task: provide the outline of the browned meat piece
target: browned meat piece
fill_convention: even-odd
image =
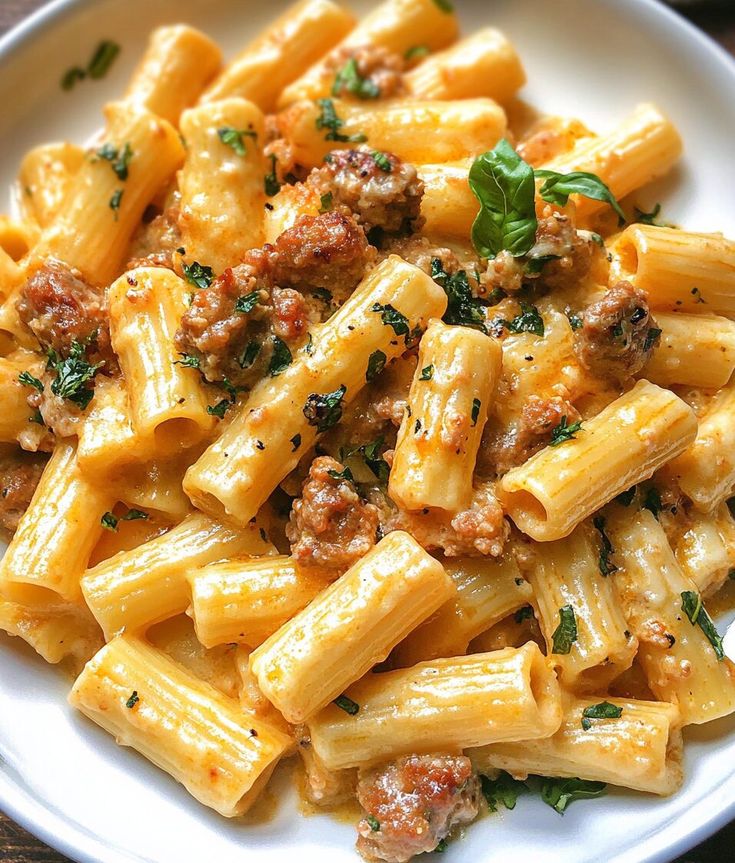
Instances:
[[[480,795],[479,781],[467,756],[437,755],[412,755],[360,774],[358,779],[357,796],[367,815],[358,824],[357,849],[366,860],[390,863],[405,863],[416,855],[434,850],[454,827],[472,822],[478,816]]]
[[[307,332],[310,314],[306,299],[298,291],[288,288],[284,289],[276,288],[272,292],[273,314],[273,328],[276,335],[286,341],[293,341],[299,339]]]
[[[487,482],[474,490],[472,503],[468,509],[455,514],[438,509],[428,508],[413,512],[394,510],[384,520],[384,531],[400,529],[411,533],[420,544],[429,550],[441,550],[447,557],[488,555],[495,557],[501,554],[509,532],[509,526],[503,515],[503,511],[496,499],[492,485]]]
[[[488,294],[497,288],[511,294],[518,291],[526,284],[535,283],[549,289],[556,289],[574,285],[588,273],[595,250],[600,251],[589,233],[577,231],[570,217],[547,208],[538,223],[534,245],[525,257],[516,258],[506,251],[502,251],[492,260],[488,262],[487,268],[480,278],[482,288],[481,293]]]
[[[513,468],[524,463],[550,443],[552,430],[561,423],[564,416],[568,426],[580,420],[579,412],[566,400],[558,396],[547,398],[531,395],[523,406],[519,423],[499,430],[494,423],[489,424],[483,437],[481,461],[483,472],[493,470],[500,477]]]
[[[326,455],[314,459],[302,491],[302,497],[294,501],[290,521],[286,528],[286,534],[290,542],[293,556],[301,563],[345,570],[368,552],[375,543],[379,519],[377,508],[361,499],[351,481],[334,476],[344,471],[343,465]]]
[[[642,369],[659,340],[660,333],[653,318],[650,314],[646,295],[628,282],[621,281],[608,290],[601,300],[587,307],[580,315],[584,326],[575,332],[575,352],[582,365],[596,375],[621,381],[634,375]]]
[[[173,257],[175,250],[181,246],[181,234],[178,223],[180,211],[178,201],[147,222],[143,222],[132,239],[129,253],[130,257],[125,269],[154,266],[171,268],[173,263]]]
[[[0,457],[0,527],[12,533],[16,530],[21,517],[28,507],[47,461],[47,456],[18,450]]]
[[[424,186],[413,166],[403,162],[390,153],[379,153],[365,146],[357,149],[336,150],[327,155],[323,166],[312,171],[307,180],[307,185],[314,189],[320,196],[331,195],[333,207],[343,207],[353,214],[367,232],[376,227],[388,233],[411,232],[419,228],[420,207]]]
[[[327,60],[327,65],[336,74],[333,95],[343,99],[355,98],[362,99],[386,98],[398,95],[403,92],[404,86],[402,74],[405,66],[404,58],[382,46],[374,45],[367,45],[356,48],[352,47],[342,48],[334,51]]]
[[[273,246],[274,282],[282,287],[290,287],[299,290],[328,289],[338,302],[349,295],[362,277],[368,264],[374,257],[374,249],[368,244],[364,231],[351,216],[333,211],[316,216],[303,215],[298,218],[293,227],[282,233]]]
[[[416,235],[409,237],[392,239],[384,245],[381,257],[393,254],[397,255],[431,275],[432,271],[432,261],[437,260],[441,263],[442,268],[445,273],[452,275],[462,268],[456,254],[451,250],[445,247],[437,246],[425,237]]]
[[[206,288],[197,291],[192,298],[191,305],[182,318],[180,329],[176,333],[175,342],[178,352],[198,357],[201,371],[208,380],[215,381],[227,378],[235,385],[248,385],[261,376],[267,352],[261,348],[268,332],[272,284],[269,252],[254,250],[249,253],[247,262],[226,270]],[[258,346],[255,356],[248,354],[248,346],[252,343]],[[250,311],[238,311],[235,306],[240,299],[240,307]]]
[[[80,278],[80,274],[59,261],[49,260],[32,274],[21,291],[17,304],[19,316],[34,334],[44,349],[53,349],[62,357],[69,356],[74,342],[88,344],[87,357],[91,363],[105,361],[104,372],[110,372],[117,366],[110,342],[108,313],[104,291],[90,286]]]

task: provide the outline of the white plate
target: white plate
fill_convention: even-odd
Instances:
[[[102,863],[125,861],[234,863],[249,859],[270,863],[296,859],[324,863],[354,863],[354,827],[325,817],[299,818],[284,776],[276,782],[275,792],[281,802],[272,822],[254,826],[224,820],[202,808],[180,787],[131,751],[119,749],[107,735],[72,712],[64,702],[69,683],[18,641],[0,637],[0,808],[47,842],[80,861]],[[579,116],[595,128],[605,128],[642,100],[654,100],[669,112],[686,139],[687,155],[676,177],[639,197],[642,205],[664,200],[666,217],[687,227],[735,234],[735,210],[730,202],[735,185],[735,65],[705,37],[653,0],[458,0],[466,32],[489,22],[505,29],[518,46],[529,71],[528,99],[550,111]],[[190,0],[57,0],[0,42],[0,189],[11,181],[22,153],[34,143],[68,137],[81,141],[99,126],[99,105],[120,93],[150,29],[157,24],[185,20],[206,30],[232,52],[279,11],[285,2]],[[445,852],[443,862],[501,863],[512,857],[532,863],[663,863],[695,845],[735,815],[735,718],[687,731],[685,787],[668,801],[617,791],[600,800],[576,803],[563,819],[537,800],[522,799],[514,812],[484,819]],[[81,83],[69,94],[59,90],[59,77],[68,67],[85,61],[100,38],[113,38],[123,44],[122,54],[105,81]]]

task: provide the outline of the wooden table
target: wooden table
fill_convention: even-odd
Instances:
[[[0,812],[0,863],[68,863],[67,859],[36,839]],[[735,0],[722,0],[722,2],[701,2],[688,7],[687,16],[720,42],[735,55]],[[678,860],[674,863],[727,863],[735,858],[735,821],[711,839]],[[28,14],[43,5],[47,0],[0,0],[0,35]]]

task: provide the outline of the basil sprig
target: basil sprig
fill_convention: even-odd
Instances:
[[[480,209],[472,228],[472,242],[480,257],[491,259],[502,251],[507,251],[516,258],[525,255],[534,247],[538,222],[535,209],[536,181],[542,181],[539,193],[542,199],[558,206],[566,205],[571,194],[576,194],[607,203],[615,210],[622,224],[625,220],[624,213],[608,186],[595,174],[580,171],[563,174],[545,169],[534,169],[520,157],[506,139],[502,139],[494,149],[482,154],[475,159],[469,171],[469,186],[480,203]]]

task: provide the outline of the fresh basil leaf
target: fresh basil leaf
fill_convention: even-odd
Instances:
[[[529,788],[526,782],[514,779],[511,775],[504,771],[500,771],[499,775],[494,780],[484,775],[480,775],[481,789],[490,810],[496,812],[500,803],[509,810],[513,810],[516,805],[518,798],[522,793],[527,792]]]
[[[543,802],[550,806],[559,814],[563,814],[571,803],[577,800],[599,797],[604,793],[607,787],[605,783],[579,779],[546,778],[542,780],[541,795]]]
[[[472,228],[472,241],[476,251],[482,257],[491,259],[504,250],[516,257],[524,255],[533,247],[538,226],[535,210],[535,192],[534,171],[516,152],[504,138],[493,149],[475,158],[469,172],[469,186],[480,203],[480,209]]]
[[[607,185],[595,174],[580,171],[563,174],[550,170],[536,168],[535,177],[544,181],[540,190],[540,194],[543,199],[558,206],[564,206],[568,203],[569,195],[576,194],[610,204],[618,216],[621,226],[625,221],[625,215],[618,202]]]
[[[565,605],[559,609],[559,614],[560,622],[558,626],[552,634],[552,653],[564,655],[571,653],[572,644],[577,641],[578,633],[575,613],[571,605]]]
[[[623,708],[606,701],[584,708],[582,712],[582,716],[581,725],[584,730],[589,730],[592,726],[592,720],[620,718],[623,712]]]

